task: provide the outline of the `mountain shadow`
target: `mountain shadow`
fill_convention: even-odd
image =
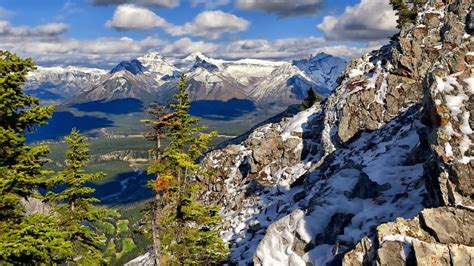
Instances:
[[[70,112],[55,112],[52,118],[47,125],[40,126],[34,133],[27,135],[27,141],[53,140],[58,140],[70,133],[72,128],[75,128],[84,133],[91,130],[99,128],[112,127],[114,122],[106,118],[99,117],[93,116],[77,116]]]
[[[122,114],[126,114],[138,112],[144,112],[144,106],[143,102],[137,99],[133,98],[127,98],[123,99],[118,99],[109,101],[103,100],[98,100],[84,103],[74,104],[70,106],[80,111],[85,112],[100,112],[108,114],[115,114],[119,115]]]
[[[43,88],[39,88],[37,89],[30,89],[26,91],[29,94],[33,96],[42,100],[60,100],[64,99],[64,97],[47,89]]]
[[[234,119],[254,111],[256,110],[256,106],[252,101],[245,99],[238,99],[234,98],[226,101],[212,100],[199,100],[191,102],[190,114],[194,116],[205,118],[211,120],[223,120]]]
[[[149,175],[144,171],[132,171],[119,174],[111,181],[103,184],[99,184],[89,183],[90,186],[96,189],[93,195],[101,200],[101,204],[125,204],[132,203],[151,198],[155,192],[147,186],[148,181],[156,177]]]

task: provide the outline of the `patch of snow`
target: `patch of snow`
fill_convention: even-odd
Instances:
[[[452,148],[449,142],[446,142],[445,147],[445,152],[446,156],[451,157],[454,155],[452,149]]]
[[[398,235],[387,235],[383,236],[382,241],[382,242],[386,241],[399,242],[409,244],[411,245],[413,241],[415,238],[403,235],[396,234]]]
[[[297,133],[301,133],[307,129],[309,123],[308,123],[311,117],[315,115],[315,114],[319,108],[319,104],[315,104],[310,108],[301,112],[300,112],[293,117],[288,122],[284,127],[281,136],[284,141],[291,137],[291,133],[295,132]]]
[[[462,157],[460,160],[460,163],[465,164],[471,163],[469,162],[474,159],[474,158],[469,156],[465,156],[465,154],[470,148],[472,144],[470,139],[469,136],[466,135],[465,134],[459,144],[459,147]]]
[[[469,99],[461,90],[458,94],[459,95],[447,95],[445,96],[446,102],[447,107],[449,108],[452,115],[455,116],[456,116],[462,112],[461,108],[464,107],[464,102]]]
[[[356,76],[361,76],[365,73],[359,69],[351,69],[351,71],[349,73],[349,78],[358,77]]]
[[[473,94],[474,92],[474,77],[469,77],[471,78],[464,79],[464,83],[465,81],[468,85],[468,89],[471,94]]]

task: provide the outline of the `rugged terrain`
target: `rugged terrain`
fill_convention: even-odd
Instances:
[[[36,90],[41,89],[45,97],[55,95],[46,95],[46,92],[58,94],[64,98],[72,97],[67,102],[74,103],[103,100],[109,101],[119,99],[133,98],[148,102],[155,100],[167,100],[175,93],[177,79],[183,74],[187,74],[190,84],[189,93],[193,101],[209,100],[218,101],[227,101],[233,99],[247,100],[257,105],[262,104],[282,104],[287,105],[299,102],[305,95],[308,88],[312,87],[322,94],[327,95],[335,88],[336,80],[347,62],[339,58],[325,54],[320,54],[314,57],[293,62],[273,61],[249,59],[230,61],[210,58],[200,53],[194,53],[182,59],[169,59],[156,52],[152,52],[133,60],[121,62],[107,73],[103,70],[72,67],[62,68],[58,67],[50,68],[40,68],[30,75],[28,87]],[[65,88],[63,92],[58,88]]]
[[[407,24],[390,44],[349,63],[336,90],[323,102],[278,123],[264,125],[251,133],[242,143],[210,152],[202,162],[203,171],[216,172],[216,177],[200,180],[207,184],[209,192],[203,195],[206,200],[223,204],[222,212],[226,220],[223,237],[231,246],[231,261],[241,264],[253,263],[257,265],[322,265],[330,263],[349,265],[375,264],[470,265],[474,263],[473,145],[474,107],[474,4],[469,0],[428,0],[425,6],[419,10],[414,24]]]

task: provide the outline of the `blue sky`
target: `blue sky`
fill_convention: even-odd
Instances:
[[[191,52],[202,52],[214,57],[232,59],[248,57],[276,60],[290,60],[321,52],[326,52],[346,58],[357,56],[386,42],[388,37],[396,32],[395,16],[389,5],[387,0],[296,0],[290,1],[274,0],[72,0],[0,0],[0,49],[8,49],[25,56],[31,56],[42,65],[90,65],[101,66],[112,65],[118,61],[135,57],[148,51],[158,51],[169,57],[182,57]]]

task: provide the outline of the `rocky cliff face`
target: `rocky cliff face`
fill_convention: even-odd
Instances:
[[[252,262],[258,265],[322,265],[330,263],[350,265],[398,263],[409,264],[415,261],[421,265],[469,265],[473,263],[474,214],[472,173],[474,151],[472,143],[474,88],[474,45],[473,4],[471,0],[429,0],[419,12],[415,23],[404,28],[396,41],[357,60],[351,61],[340,79],[340,84],[334,93],[324,102],[279,123],[265,125],[257,129],[242,143],[209,153],[202,163],[202,170],[217,173],[215,178],[202,180],[209,187],[209,193],[203,196],[206,200],[220,203],[226,220],[223,237],[231,246],[231,261],[243,264]]]

